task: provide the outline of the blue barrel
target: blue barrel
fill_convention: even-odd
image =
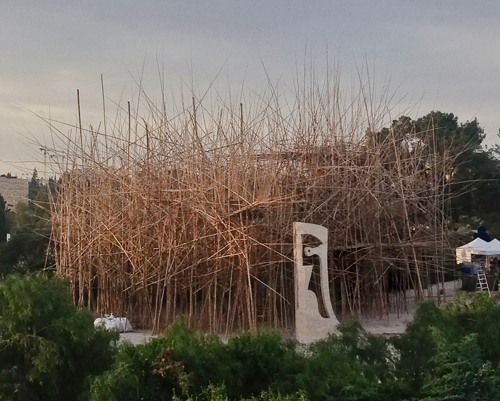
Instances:
[[[472,275],[472,267],[470,266],[463,266],[462,269],[462,274],[465,275]]]

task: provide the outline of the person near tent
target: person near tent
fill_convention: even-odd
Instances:
[[[482,226],[479,226],[476,233],[474,233],[474,239],[479,238],[487,242],[491,242],[491,238],[487,231],[486,227]]]

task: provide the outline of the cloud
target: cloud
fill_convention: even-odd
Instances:
[[[357,80],[357,70],[365,57],[375,66],[377,85],[382,86],[390,80],[406,103],[396,108],[402,110],[422,98],[418,112],[423,113],[436,108],[456,113],[463,120],[477,117],[493,138],[500,124],[498,117],[500,84],[497,77],[500,64],[498,23],[500,12],[497,1],[483,1],[479,4],[463,0],[448,2],[396,0],[375,1],[279,0],[275,1],[251,0],[240,2],[226,0],[201,2],[193,0],[103,1],[93,0],[85,2],[71,0],[44,2],[20,0],[3,4],[0,19],[0,34],[7,39],[1,43],[2,67],[0,74],[0,140],[4,143],[14,141],[14,132],[26,130],[43,137],[40,121],[22,110],[26,108],[50,114],[57,119],[74,123],[76,114],[76,89],[80,90],[81,109],[86,123],[96,125],[102,120],[101,73],[104,77],[106,95],[116,102],[136,99],[134,78],[140,79],[144,65],[143,86],[154,96],[161,96],[157,66],[157,58],[162,66],[169,97],[177,97],[183,81],[190,86],[191,74],[202,92],[223,68],[218,85],[246,86],[257,92],[267,89],[267,79],[292,87],[294,74],[310,59],[322,72],[327,48],[335,63],[339,60],[346,87]]]

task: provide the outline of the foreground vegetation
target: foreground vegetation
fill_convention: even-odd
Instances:
[[[0,400],[131,400],[229,400],[250,399],[273,400],[446,400],[500,400],[500,306],[483,292],[470,299],[460,298],[442,308],[431,302],[421,303],[414,320],[400,338],[388,339],[365,332],[357,321],[344,324],[336,334],[307,348],[285,339],[277,332],[242,333],[223,342],[218,336],[189,330],[181,320],[169,327],[165,334],[137,347],[127,342],[117,345],[117,334],[94,328],[90,311],[73,307],[68,282],[56,276],[50,277],[38,274],[10,275],[0,282]]]
[[[117,334],[95,329],[91,311],[84,309],[78,309],[73,305],[67,281],[57,277],[48,277],[41,275],[24,274],[26,275],[11,275],[0,282],[0,400],[77,400],[88,390],[88,376],[99,374],[109,367],[115,355]]]

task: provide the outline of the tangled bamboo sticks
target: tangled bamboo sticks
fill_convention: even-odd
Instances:
[[[79,128],[77,138],[65,137],[70,144],[61,170],[62,181],[53,211],[53,236],[58,271],[71,279],[76,302],[91,306],[96,314],[111,313],[128,315],[136,325],[161,329],[179,314],[186,315],[188,324],[220,333],[266,325],[289,328],[294,320],[293,299],[292,223],[299,220],[328,226],[330,234],[329,254],[330,286],[336,311],[344,317],[354,313],[385,313],[390,309],[405,309],[405,289],[413,287],[418,298],[424,298],[429,281],[443,283],[445,262],[449,256],[445,219],[446,177],[451,161],[438,156],[421,141],[402,140],[395,131],[384,137],[378,134],[384,115],[382,106],[368,108],[362,95],[346,107],[337,87],[315,87],[299,89],[293,104],[285,107],[273,90],[269,98],[256,98],[249,105],[218,102],[207,104],[194,98],[171,117],[168,105],[146,98],[147,109],[144,115],[132,114],[130,104],[117,116],[114,130],[108,123],[107,134]],[[313,285],[320,279],[313,276]]]

